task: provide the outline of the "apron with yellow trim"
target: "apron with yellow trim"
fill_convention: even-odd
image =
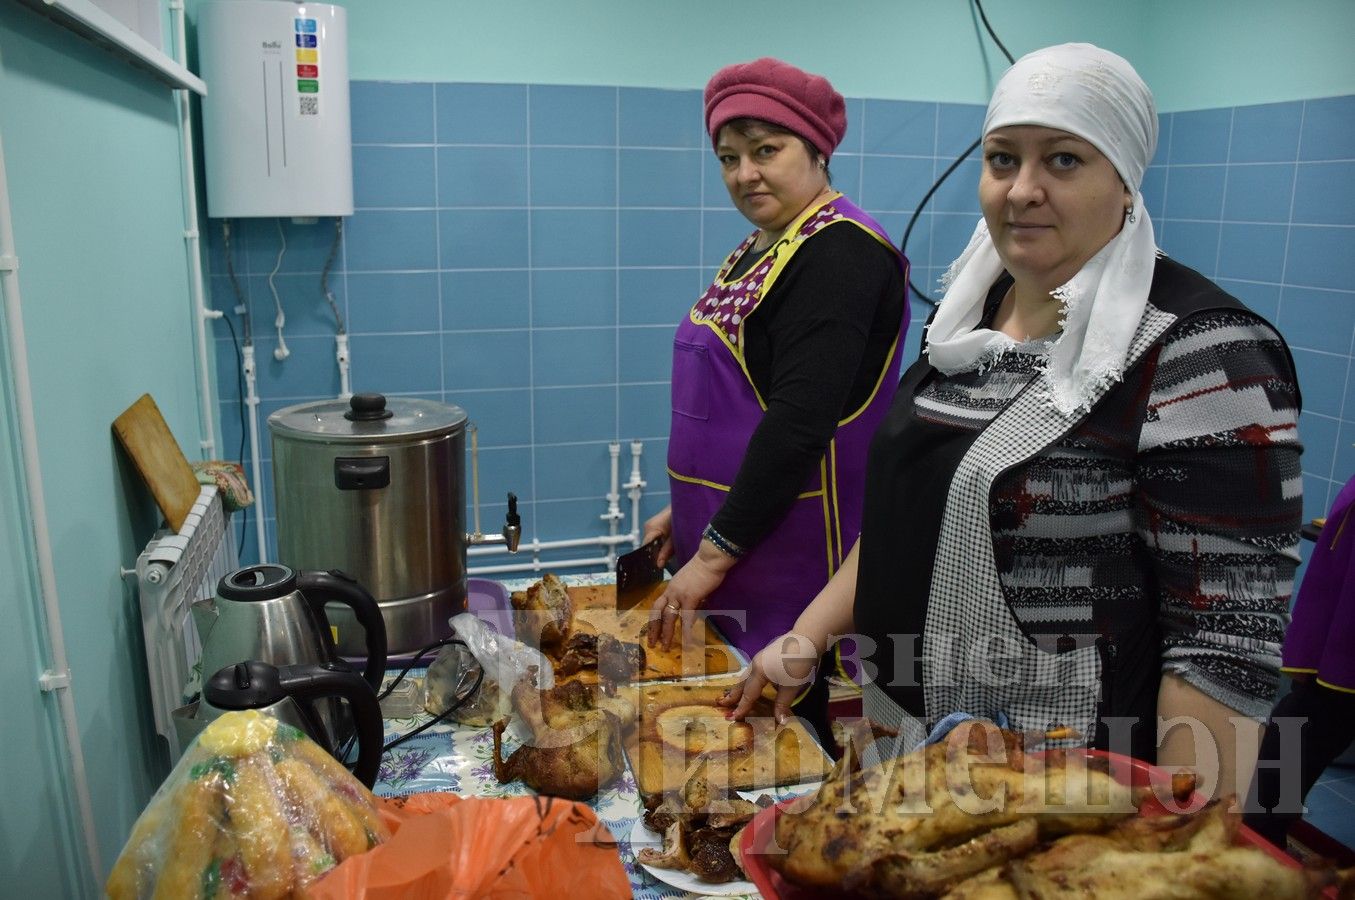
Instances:
[[[840,194],[803,214],[739,279],[726,280],[740,257],[750,250],[757,233],[749,237],[726,259],[711,286],[704,292],[675,333],[672,381],[672,418],[668,454],[676,561],[680,566],[695,554],[705,527],[724,502],[765,408],[747,373],[743,354],[744,322],[755,313],[784,268],[803,243],[826,226],[862,227],[893,251],[906,275],[906,264],[879,224]],[[761,543],[747,552],[705,604],[718,628],[749,657],[788,628],[840,565],[859,533],[866,455],[871,435],[890,407],[899,377],[899,346],[897,339],[869,399],[840,422],[828,449],[785,516]],[[899,338],[908,322],[906,303]],[[824,364],[853,364],[844,359]]]

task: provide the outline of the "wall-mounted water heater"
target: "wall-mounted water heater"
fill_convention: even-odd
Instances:
[[[211,218],[351,216],[353,205],[346,10],[337,5],[283,0],[208,0],[200,5],[197,26],[201,77],[209,89],[202,103],[208,210]]]

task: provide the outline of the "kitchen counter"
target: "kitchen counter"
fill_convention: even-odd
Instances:
[[[453,723],[441,723],[387,752],[382,761],[374,791],[381,797],[432,791],[447,791],[467,796],[500,797],[531,795],[532,791],[519,781],[501,786],[493,774],[491,729],[461,726]],[[618,849],[637,900],[699,896],[687,894],[651,877],[637,862],[627,839],[643,811],[637,786],[628,764],[620,778],[587,803],[617,839]],[[384,720],[387,742],[428,721],[428,715]],[[560,579],[569,586],[614,583],[612,575],[565,575]],[[535,577],[502,582],[508,590],[520,590],[537,581]],[[422,670],[414,670],[410,675],[422,677]]]

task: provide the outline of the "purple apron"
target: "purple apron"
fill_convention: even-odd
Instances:
[[[1313,673],[1322,686],[1355,693],[1355,520],[1355,478],[1351,478],[1341,490],[1329,513],[1308,563],[1293,611],[1292,622],[1286,633],[1282,656],[1282,671],[1294,673]]]
[[[731,269],[756,238],[755,232],[726,259],[714,281],[678,327],[675,338],[672,383],[672,418],[668,454],[676,561],[681,566],[696,553],[704,528],[723,504],[766,408],[746,372],[742,348],[743,324],[756,310],[785,266],[804,241],[828,225],[863,228],[895,252],[906,275],[907,264],[878,223],[840,194],[809,209],[738,279],[727,281]],[[889,407],[898,382],[900,341],[909,321],[905,302],[901,330],[870,398],[840,422],[823,458],[784,517],[764,539],[738,562],[704,605],[718,628],[749,657],[774,637],[786,631],[839,566],[857,538],[860,525],[866,454],[870,438]]]

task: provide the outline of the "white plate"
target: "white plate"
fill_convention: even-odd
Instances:
[[[741,880],[722,883],[713,883],[702,880],[690,872],[681,870],[660,868],[640,863],[637,858],[637,863],[654,878],[680,890],[703,895],[714,896],[758,895],[756,885],[749,881]],[[661,849],[663,843],[662,836],[648,828],[642,816],[634,824],[629,839],[632,851],[638,855],[640,849],[646,847]]]

